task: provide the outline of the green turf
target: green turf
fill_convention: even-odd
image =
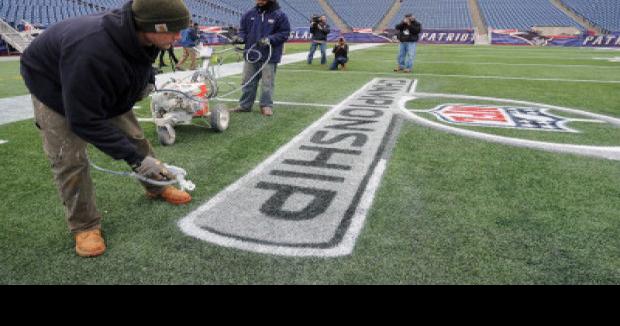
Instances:
[[[178,208],[145,199],[137,182],[92,171],[108,247],[105,256],[89,260],[76,257],[37,130],[29,120],[0,126],[0,139],[10,141],[0,146],[0,164],[6,176],[0,187],[4,196],[0,208],[0,284],[82,283],[233,284],[620,284],[620,162],[524,149],[459,137],[405,122],[365,225],[351,256],[336,258],[290,258],[265,255],[224,248],[183,235],[176,225],[178,220],[242,176],[318,118],[328,109],[309,106],[275,105],[275,114],[270,120],[255,113],[232,115],[230,129],[220,134],[197,126],[177,127],[177,145],[160,147],[152,124],[142,124],[161,159],[186,168],[198,186],[192,204]],[[505,47],[419,46],[414,74],[420,92],[475,95],[528,101],[579,109],[620,118],[620,64],[591,59],[595,57],[619,56],[618,52],[582,49]],[[392,73],[397,47],[385,46],[351,53],[347,71],[327,71],[325,65],[298,63],[278,67],[275,100],[313,104],[337,104],[374,78],[406,75]],[[480,128],[474,130],[533,139],[568,136],[557,141],[620,146],[617,128],[596,129],[596,125],[575,123],[584,134],[552,136],[548,133]],[[0,62],[4,94],[25,94],[21,81],[9,82],[4,71],[17,73],[16,62]],[[91,158],[101,165],[121,170],[127,167],[91,148]],[[454,103],[455,99],[434,99],[409,102],[409,108],[430,108],[443,103]],[[135,113],[149,117],[147,99]],[[291,46],[290,51],[305,51],[307,44]],[[563,65],[556,66],[519,66],[515,64]],[[239,75],[226,79],[238,84]],[[236,102],[224,102],[232,108]]]
[[[0,61],[0,98],[9,97],[28,94],[28,90],[23,83],[23,80],[20,74],[19,67],[19,61]]]

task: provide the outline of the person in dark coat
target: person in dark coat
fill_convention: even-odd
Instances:
[[[75,250],[79,256],[91,257],[103,254],[107,248],[101,233],[101,216],[96,208],[94,187],[90,175],[86,144],[91,144],[116,160],[124,160],[139,176],[162,181],[172,177],[162,163],[154,157],[153,151],[132,111],[134,104],[149,93],[155,81],[152,65],[160,50],[166,50],[180,38],[179,32],[188,25],[190,13],[182,0],[135,0],[128,2],[121,8],[90,15],[71,18],[53,25],[35,39],[21,57],[21,74],[32,96],[36,124],[42,137],[44,151],[49,159],[60,196],[65,208],[68,225],[76,240]],[[169,185],[165,187],[144,183],[148,197],[163,199],[172,204],[184,204],[192,200],[190,195]]]
[[[331,31],[330,27],[327,23],[327,17],[323,15],[323,16],[318,17],[311,22],[310,31],[312,35],[312,41],[310,49],[308,54],[307,61],[308,64],[312,64],[314,54],[316,51],[317,45],[320,49],[321,57],[321,64],[326,64],[326,54],[327,36]]]
[[[421,30],[421,25],[412,14],[407,14],[402,22],[397,25],[396,26],[398,40],[400,41],[400,50],[397,58],[398,66],[393,70],[396,72],[402,71],[409,74],[412,71],[416,53],[416,42],[418,41]]]
[[[291,29],[287,15],[281,10],[277,0],[256,0],[256,6],[242,16],[240,24],[239,35],[233,38],[233,43],[245,44],[244,52],[246,60],[244,64],[242,82],[243,86],[239,106],[234,112],[250,112],[255,100],[259,79],[261,83],[260,110],[263,115],[268,116],[272,115],[274,85],[277,65],[281,60],[283,49],[283,44],[288,40]],[[258,72],[264,66],[263,70]]]
[[[348,61],[348,46],[345,41],[344,37],[340,37],[337,44],[333,48],[332,52],[334,55],[334,60],[329,70],[337,70],[339,65],[342,66],[342,70],[346,70],[346,64]]]

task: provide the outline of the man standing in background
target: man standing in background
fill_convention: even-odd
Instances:
[[[321,65],[326,64],[326,49],[327,37],[330,32],[330,27],[327,23],[327,19],[325,15],[319,17],[317,16],[313,16],[310,31],[312,35],[312,43],[308,54],[307,61],[308,64],[312,64],[314,54],[318,45],[320,47],[321,57]]]
[[[421,30],[421,25],[412,14],[406,14],[404,20],[396,26],[398,40],[400,41],[400,48],[397,60],[398,66],[393,70],[397,72],[403,71],[405,73],[409,73],[412,71],[416,53],[416,42],[418,41]]]
[[[243,70],[242,85],[244,85],[238,107],[234,112],[250,112],[255,101],[259,78],[261,82],[260,111],[262,115],[272,116],[273,96],[277,64],[281,61],[283,46],[290,34],[290,24],[287,16],[281,9],[276,0],[256,0],[256,6],[243,15],[240,25],[239,35],[233,38],[233,43],[240,44],[245,44],[245,61]]]

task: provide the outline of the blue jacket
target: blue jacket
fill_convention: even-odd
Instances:
[[[190,27],[181,31],[181,40],[179,41],[179,45],[186,48],[190,47],[194,47],[198,45],[199,38],[197,30],[192,27]]]
[[[253,8],[243,15],[240,25],[239,36],[244,40],[246,52],[262,38],[268,37],[272,46],[272,55],[269,63],[279,63],[282,57],[283,45],[289,38],[291,29],[289,21],[287,16],[280,8],[277,2],[273,1],[262,8],[257,6]],[[269,53],[268,47],[261,47],[257,45],[255,49],[261,52],[263,61],[268,57]],[[257,54],[250,52],[249,57],[250,60],[257,60]]]
[[[24,52],[21,58],[21,73],[28,89],[44,104],[65,117],[71,130],[81,138],[115,159],[123,159],[130,163],[140,162],[144,155],[137,153],[137,147],[117,128],[107,120],[130,111],[149,82],[154,82],[152,64],[160,49],[153,47],[144,47],[140,45],[133,21],[132,3],[128,2],[122,8],[92,15],[75,17],[55,24],[38,36]]]

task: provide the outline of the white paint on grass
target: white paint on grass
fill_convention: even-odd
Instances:
[[[582,65],[560,64],[549,64],[527,63],[511,63],[489,62],[478,62],[470,61],[466,62],[462,61],[430,61],[418,60],[414,63],[419,64],[429,64],[452,65],[482,65],[505,66],[514,66],[518,67],[525,66],[539,67],[560,68],[588,68],[611,69],[620,69],[620,66],[602,65]],[[382,60],[386,62],[391,62],[395,60]],[[616,62],[620,62],[620,58],[616,61]],[[601,60],[605,60],[605,58],[600,58]],[[610,60],[608,61],[615,62],[611,60]]]
[[[221,78],[239,74],[242,74],[244,62],[235,62],[237,63],[232,63],[214,67],[216,72],[216,77]],[[190,71],[179,71],[156,75],[156,84],[157,88],[161,88],[162,85],[171,78],[178,80],[182,80],[191,77],[195,71],[188,70]],[[302,52],[298,53],[283,56],[279,66],[294,63],[305,61],[307,58],[307,52]],[[349,51],[351,52],[376,47],[383,44],[357,44],[350,46]],[[328,53],[328,57],[333,54]]]
[[[310,103],[292,102],[278,101],[274,101],[274,104],[280,105],[293,106],[315,107],[327,108],[331,108],[335,106],[337,104],[328,104]],[[218,98],[217,101],[228,102],[236,102],[240,101],[238,99],[222,98]],[[259,103],[258,99],[255,103]]]
[[[599,60],[605,60],[611,62],[620,62],[620,57],[597,57],[592,59]]]
[[[342,164],[356,162],[352,170],[366,170],[366,164],[376,159],[375,166],[367,165],[372,169],[363,174],[347,172],[340,172],[346,181],[342,186],[355,188],[355,190],[340,189],[339,185],[322,183],[301,179],[284,181],[269,176],[271,171],[282,169],[283,158],[295,158],[300,144],[304,144],[319,129],[333,122],[341,112],[360,109],[349,109],[359,107],[360,101],[370,101],[373,88],[393,79],[376,79],[340,103],[247,174],[226,188],[206,203],[179,221],[178,225],[185,234],[222,246],[261,253],[290,256],[315,256],[330,257],[347,255],[352,252],[386,167],[386,158],[373,156],[379,154],[380,143],[386,141],[376,137],[392,119],[392,113],[398,109],[395,101],[385,105],[385,114],[375,122],[374,129],[369,129],[368,143],[359,149],[373,155],[354,158],[351,162],[343,157],[331,159]],[[312,184],[315,189],[338,189],[334,201],[330,203],[327,211],[309,220],[281,220],[264,217],[264,212],[257,210],[267,197],[255,188],[257,181],[272,180],[276,183],[296,182],[294,186],[307,187]],[[392,94],[395,99],[405,96],[413,84],[409,81],[402,84],[399,93]],[[348,213],[349,223],[339,236],[332,234]],[[289,166],[285,169],[300,172],[320,173],[314,167],[296,168]],[[359,201],[352,199],[358,191]],[[330,170],[329,174],[336,174],[336,170]],[[254,222],[238,224],[245,220]],[[292,239],[299,232],[301,237]],[[378,104],[373,102],[374,108],[378,108]],[[402,79],[393,81],[408,81]],[[243,202],[250,200],[254,203]]]
[[[0,139],[0,145],[3,144],[7,143],[9,141],[3,140]]]
[[[410,90],[409,89],[409,94],[415,94],[417,89],[418,83],[418,79],[415,79],[413,84]]]
[[[31,97],[30,95],[23,95],[25,96],[20,96],[0,99],[0,125],[19,121],[27,119],[30,119],[34,117],[34,110]]]
[[[612,84],[620,84],[620,80],[594,80],[572,79],[550,78],[539,78],[521,77],[499,76],[461,75],[418,73],[414,72],[409,75],[415,77],[423,76],[455,78],[472,79],[505,80],[541,81],[560,82],[587,83]],[[352,71],[342,72],[344,73],[361,74],[379,76],[407,76],[402,73],[398,73],[369,71]],[[331,74],[333,72],[322,71],[318,71],[303,69],[282,69],[278,72],[300,72],[316,74],[325,73]]]

